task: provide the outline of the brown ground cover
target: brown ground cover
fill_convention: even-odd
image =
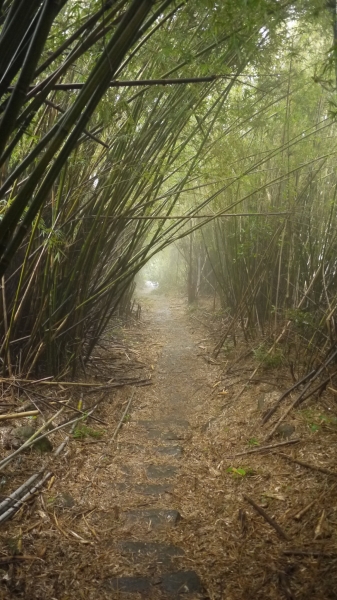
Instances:
[[[93,414],[103,422],[88,422],[89,431],[70,437],[67,447],[57,456],[30,451],[13,461],[1,474],[1,496],[5,497],[42,466],[53,474],[42,489],[20,508],[14,518],[1,525],[0,598],[73,600],[79,598],[192,598],[237,600],[256,599],[331,599],[337,597],[336,408],[335,395],[328,388],[320,398],[313,396],[297,410],[292,410],[284,421],[288,427],[266,440],[278,418],[297,397],[291,393],[268,423],[262,427],[262,415],[292,383],[288,369],[261,370],[238,398],[238,394],[257,364],[242,341],[214,361],[210,355],[218,325],[205,311],[188,312],[184,300],[153,294],[142,298],[142,320],[120,331],[120,343],[99,352],[85,382],[102,384],[128,377],[133,385],[98,390],[88,399],[82,390],[57,389],[58,398],[72,394],[74,407],[81,399],[86,411],[99,399],[103,400]],[[65,439],[61,430],[51,437],[55,448]],[[151,379],[152,385],[133,384]],[[121,429],[115,433],[123,415]]]

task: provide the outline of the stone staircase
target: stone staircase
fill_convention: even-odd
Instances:
[[[183,448],[181,443],[189,429],[189,422],[183,419],[173,417],[151,421],[138,421],[136,425],[140,428],[146,440],[147,456],[157,458],[164,462],[144,464],[145,481],[140,483],[129,465],[123,466],[124,481],[115,485],[133,490],[131,492],[146,500],[146,508],[141,507],[136,509],[126,510],[123,514],[123,524],[127,532],[117,546],[117,552],[127,560],[127,575],[108,579],[104,583],[105,590],[111,591],[111,598],[132,599],[141,598],[170,600],[184,598],[191,600],[205,598],[201,581],[195,571],[179,568],[179,564],[185,553],[183,549],[165,541],[165,534],[172,528],[180,527],[182,517],[176,507],[171,506],[171,491],[179,471],[179,465],[183,459]]]

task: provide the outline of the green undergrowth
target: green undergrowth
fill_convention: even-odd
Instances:
[[[275,348],[270,354],[268,349],[265,344],[262,344],[252,351],[255,359],[260,363],[267,369],[271,369],[279,367],[284,364],[284,356],[282,350],[279,348]]]
[[[74,430],[73,437],[76,439],[84,439],[88,437],[97,438],[95,439],[100,438],[103,436],[103,432],[94,429],[85,425],[80,425]]]

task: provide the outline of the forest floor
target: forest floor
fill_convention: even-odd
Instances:
[[[287,416],[285,428],[268,441],[264,441],[278,418],[296,396],[290,395],[266,427],[261,427],[261,416],[292,383],[289,370],[281,368],[260,372],[238,398],[238,393],[257,363],[242,343],[229,349],[216,360],[210,358],[214,342],[214,323],[207,321],[207,311],[188,311],[184,300],[155,292],[142,297],[141,320],[123,331],[126,355],[150,377],[152,385],[135,388],[128,386],[108,394],[96,414],[106,425],[94,423],[91,435],[71,439],[66,452],[57,457],[43,458],[55,476],[40,494],[1,528],[0,598],[22,598],[26,600],[167,599],[182,598],[210,600],[308,599],[325,600],[337,598],[337,504],[336,500],[337,406],[332,392],[325,392],[320,399],[314,398]],[[26,474],[30,474],[35,454],[31,452],[22,459]],[[261,446],[287,443],[262,452]],[[124,413],[123,424],[115,438],[116,427]]]

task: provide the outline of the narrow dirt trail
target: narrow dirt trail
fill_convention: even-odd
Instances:
[[[95,437],[70,437],[66,450],[57,457],[49,456],[48,468],[56,475],[49,484],[20,515],[5,524],[1,538],[7,549],[6,555],[19,545],[22,560],[11,558],[0,589],[0,599],[21,598],[25,600],[54,600],[157,599],[170,600],[183,597],[193,600],[215,598],[209,585],[223,560],[218,546],[226,543],[216,526],[217,504],[208,497],[213,483],[218,484],[218,473],[212,470],[212,453],[206,449],[209,443],[202,427],[212,415],[212,404],[208,403],[218,368],[208,364],[202,357],[203,330],[194,332],[186,313],[186,305],[183,300],[154,294],[143,298],[142,318],[140,324],[120,331],[122,338],[126,338],[129,350],[120,345],[124,361],[130,351],[132,369],[139,368],[140,378],[151,376],[152,385],[132,388],[126,387],[112,393],[107,391],[96,414],[101,420],[102,425],[90,422]],[[114,434],[131,396],[133,401],[116,438]],[[110,373],[119,368],[113,355],[110,365]],[[103,357],[109,370],[109,354]],[[35,470],[34,456],[30,454]]]
[[[214,342],[207,326],[200,325],[198,312],[188,317],[183,299],[148,293],[142,300],[142,320],[118,331],[113,339],[114,351],[105,350],[95,358],[104,382],[123,374],[126,380],[144,382],[144,387],[124,387],[100,393],[96,398],[104,400],[95,414],[101,421],[87,421],[93,435],[71,436],[63,454],[37,458],[56,476],[31,501],[24,504],[12,520],[6,522],[1,532],[0,599],[47,600],[180,600],[258,600],[292,598],[299,600],[336,600],[337,512],[335,501],[335,469],[336,430],[332,402],[316,408],[315,404],[292,415],[291,424],[297,439],[275,437],[276,453],[262,448],[267,431],[261,424],[261,414],[289,385],[286,369],[261,373],[259,379],[236,402],[236,396],[247,376],[255,367],[254,357],[247,358],[246,346],[222,357],[219,366],[206,361]],[[26,469],[26,477],[36,471],[37,454],[30,453],[19,459],[13,468]],[[249,499],[253,499],[278,524],[278,529],[252,507]],[[132,403],[116,439],[114,435],[132,396]],[[321,424],[322,411],[326,411],[327,426],[311,427],[315,420]],[[316,534],[326,514],[325,530]],[[283,453],[278,453],[280,443],[287,444]],[[237,356],[245,358],[238,365]]]
[[[184,598],[206,598],[200,574],[193,567],[195,562],[188,556],[190,544],[184,549],[184,539],[186,503],[186,495],[178,490],[186,468],[186,451],[196,426],[196,407],[202,408],[203,397],[208,389],[209,368],[198,354],[196,337],[192,335],[187,325],[181,302],[154,295],[150,301],[151,308],[145,316],[147,335],[151,337],[153,347],[162,348],[154,372],[154,386],[143,391],[141,400],[135,403],[130,422],[122,431],[119,437],[119,469],[122,475],[116,483],[116,504],[121,505],[118,499],[122,492],[124,504],[117,550],[120,554],[119,561],[123,564],[119,576],[107,579],[104,586],[112,592],[112,597],[133,598],[139,596],[149,598]],[[196,483],[192,476],[188,513],[194,512],[193,492]]]

